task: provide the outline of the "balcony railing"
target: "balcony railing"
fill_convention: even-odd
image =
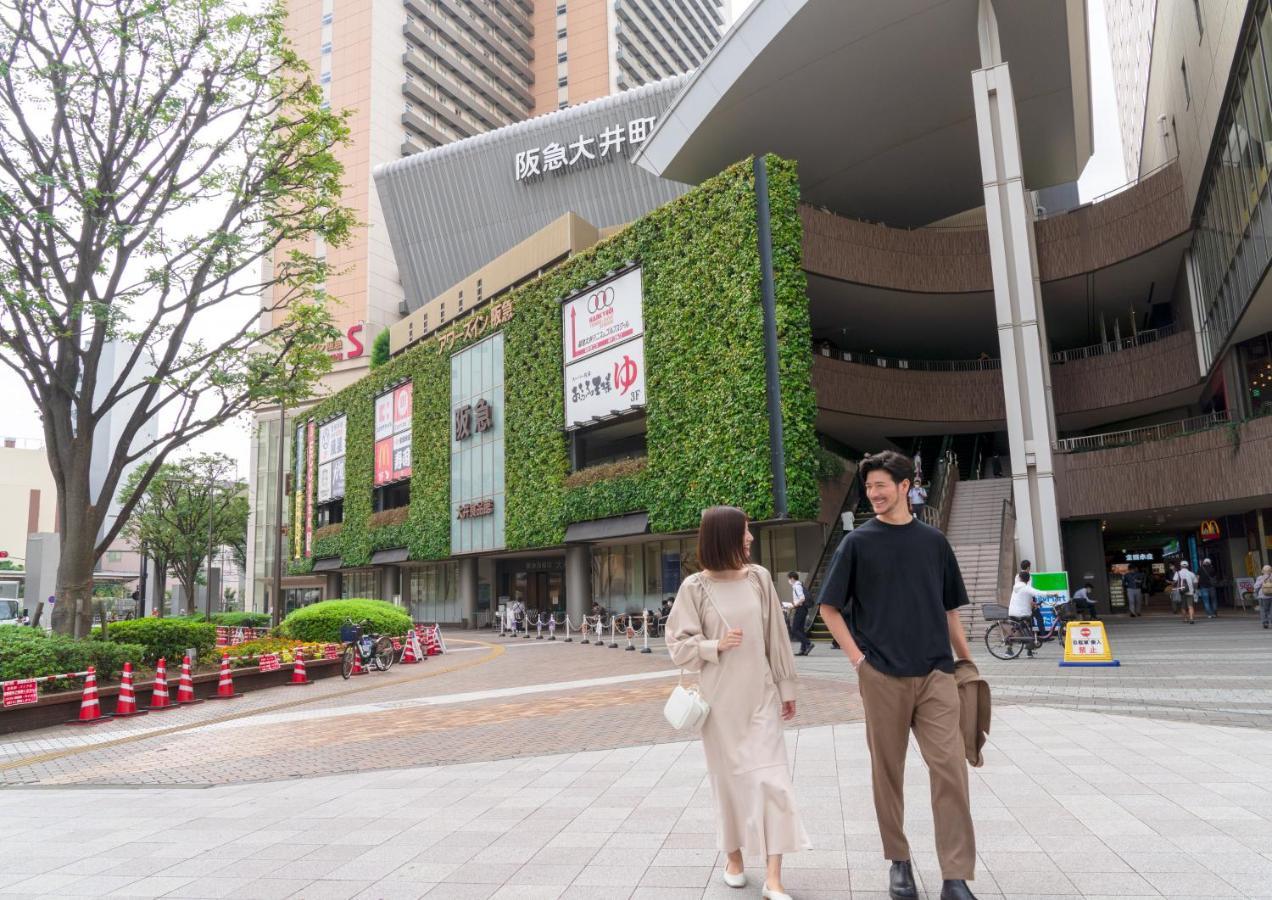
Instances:
[[[1142,428],[1062,439],[1056,442],[1055,449],[1060,452],[1081,452],[1126,446],[1168,439],[1212,429],[1230,423],[1232,419],[1229,412],[1223,411]]]
[[[973,360],[932,360],[891,358],[851,351],[841,351],[831,347],[819,346],[814,349],[817,354],[844,361],[864,365],[871,365],[882,368],[919,371],[964,371],[1001,370],[1001,360],[987,357]]]
[[[1098,357],[1153,343],[1178,333],[1179,329],[1178,324],[1172,323],[1158,328],[1141,331],[1133,336],[1072,349],[1053,352],[1050,356],[1051,363],[1058,364]]]

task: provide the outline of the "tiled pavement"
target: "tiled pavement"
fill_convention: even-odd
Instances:
[[[673,673],[661,648],[650,654],[484,636],[441,659],[348,683],[335,678],[302,690],[274,689],[219,707],[212,703],[88,730],[51,729],[0,742],[0,778],[41,788],[0,790],[0,896],[349,897],[743,897],[710,881],[716,861],[700,748],[667,729],[658,713]],[[980,896],[1272,896],[1272,635],[1234,617],[1187,627],[1166,619],[1115,623],[1111,631],[1122,669],[1058,670],[1055,646],[1035,660],[980,661],[995,690],[996,715],[985,767],[972,773],[981,860]],[[788,885],[798,899],[876,897],[882,882],[856,692],[843,656],[821,647],[799,663],[803,677],[798,726],[788,733],[803,811],[818,849],[790,857]],[[912,751],[908,810],[920,873],[935,884],[923,764]],[[124,792],[91,785],[172,785]]]

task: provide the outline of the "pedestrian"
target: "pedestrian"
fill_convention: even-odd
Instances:
[[[1026,649],[1030,657],[1034,656],[1034,651],[1041,646],[1040,636],[1044,629],[1044,620],[1038,601],[1047,597],[1046,593],[1031,586],[1031,574],[1027,571],[1021,571],[1018,575],[1013,587],[1008,609],[1008,617],[1029,628],[1034,635],[1034,643]]]
[[[1071,596],[1076,611],[1083,621],[1099,620],[1096,605],[1091,595],[1091,583],[1086,583]]]
[[[908,494],[912,513],[917,517],[921,517],[921,511],[925,504],[928,496],[927,490],[922,485],[917,479],[911,487]]]
[[[1208,558],[1204,558],[1197,574],[1197,598],[1202,605],[1207,618],[1217,618],[1216,590],[1217,586],[1217,574],[1212,561]]]
[[[791,620],[791,638],[800,641],[800,649],[798,655],[805,656],[810,654],[814,646],[807,634],[807,619],[810,605],[807,600],[805,590],[796,571],[790,571],[787,576],[791,586],[793,609]]]
[[[700,673],[701,689],[710,709],[702,729],[703,746],[716,807],[718,845],[727,855],[723,879],[731,887],[744,887],[743,854],[766,858],[767,870],[762,896],[768,900],[791,900],[781,884],[783,855],[811,847],[795,803],[795,793],[788,763],[782,722],[796,715],[796,671],[779,599],[768,569],[748,563],[753,538],[745,512],[734,507],[716,506],[703,511],[698,534],[698,553],[703,570],[682,582],[667,625],[667,647],[675,664]]]
[[[857,672],[870,756],[874,803],[885,858],[890,860],[889,893],[898,900],[918,897],[904,824],[905,761],[910,734],[913,730],[929,774],[936,846],[943,882],[940,900],[975,900],[966,882],[974,878],[976,850],[968,787],[967,761],[960,724],[961,704],[954,674],[955,658],[970,661],[971,655],[957,611],[969,601],[953,550],[942,532],[913,518],[907,507],[907,492],[916,474],[909,458],[890,450],[865,457],[859,469],[875,517],[843,537],[831,561],[819,599],[822,617]]]
[[[1262,574],[1256,579],[1253,592],[1258,601],[1261,624],[1264,629],[1268,629],[1272,624],[1272,565],[1263,565]]]
[[[1135,617],[1142,616],[1143,600],[1143,576],[1136,565],[1131,565],[1128,571],[1121,578],[1130,616]]]
[[[1181,561],[1172,581],[1172,605],[1178,608],[1188,624],[1195,624],[1194,611],[1194,605],[1196,593],[1197,577],[1190,569],[1187,561]]]

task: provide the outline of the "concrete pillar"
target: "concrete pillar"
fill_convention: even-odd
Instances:
[[[999,52],[996,25],[989,2],[981,1],[982,61],[986,67],[972,73],[973,88],[1005,400],[1017,527],[1018,558],[1032,560],[1034,571],[1062,571],[1063,558],[1052,455],[1056,432],[1051,390],[1049,356],[1038,271],[1033,215],[1024,183],[1017,118],[1008,64],[996,58]]]
[[[392,603],[395,596],[401,594],[400,582],[401,567],[394,565],[385,565],[379,568],[379,595],[381,599]]]
[[[339,599],[341,596],[341,577],[339,572],[329,572],[326,576],[326,582],[324,594],[324,599]]]
[[[478,582],[477,559],[473,557],[466,557],[458,560],[458,595],[460,610],[460,614],[464,627],[468,628],[475,627],[478,601]]]
[[[565,578],[566,612],[574,628],[582,621],[583,617],[589,613],[591,605],[591,559],[590,544],[573,544],[566,547]]]

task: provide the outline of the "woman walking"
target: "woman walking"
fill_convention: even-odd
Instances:
[[[748,563],[752,539],[746,514],[738,508],[718,506],[703,511],[698,538],[698,555],[704,570],[683,581],[667,623],[667,645],[673,661],[687,670],[701,672],[702,694],[711,707],[701,733],[716,807],[718,848],[728,853],[723,880],[731,887],[744,887],[743,853],[767,858],[767,874],[762,896],[771,900],[790,900],[781,883],[782,855],[811,846],[794,803],[794,790],[788,765],[782,722],[795,716],[795,663],[779,599],[768,570]]]

